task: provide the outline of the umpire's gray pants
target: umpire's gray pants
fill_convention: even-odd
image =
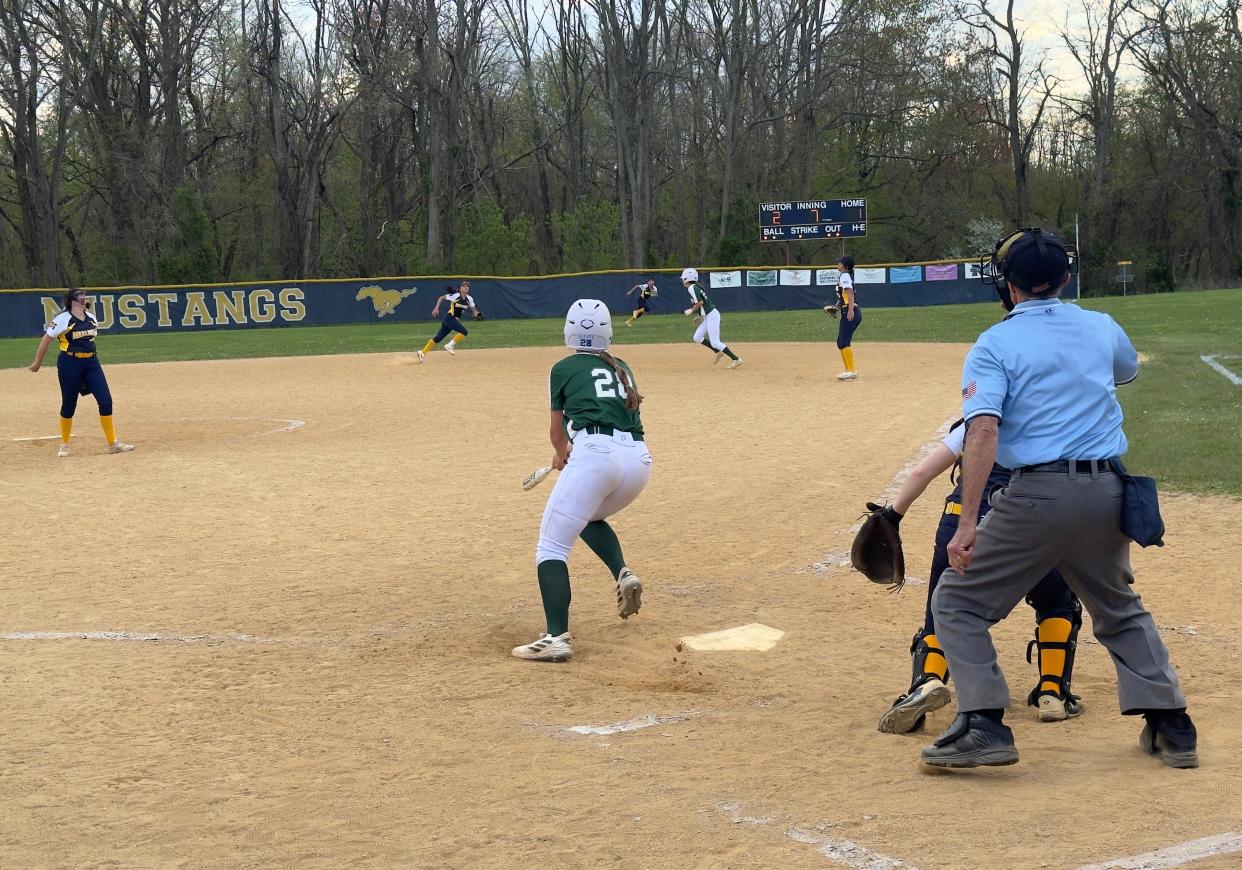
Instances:
[[[1095,636],[1108,650],[1116,667],[1121,712],[1132,713],[1146,709],[1175,709],[1187,706],[1168,654],[1151,617],[1133,589],[1128,538],[1118,529],[1123,483],[1114,473],[1016,472],[1009,486],[993,495],[992,508],[979,527],[971,563],[964,576],[951,567],[943,572],[931,600],[938,638],[944,649],[957,690],[959,711],[1007,708],[1011,697],[988,630],[1007,615],[1050,569],[1057,567],[1091,616]]]

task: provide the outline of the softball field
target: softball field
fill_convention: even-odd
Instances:
[[[739,344],[746,366],[731,372],[689,343],[617,347],[637,372],[655,471],[649,488],[614,524],[646,589],[640,615],[619,621],[610,577],[583,545],[573,554],[575,660],[560,666],[516,662],[508,650],[543,630],[532,553],[549,482],[526,494],[518,483],[547,459],[546,374],[563,349],[471,350],[415,363],[412,353],[107,366],[120,436],[138,449],[106,456],[91,398],[80,405],[71,457],[55,457],[56,423],[55,371],[0,370],[5,412],[0,428],[0,690],[0,865],[8,867],[333,867],[918,868],[1237,867],[1242,858],[1242,718],[1237,577],[1242,548],[1242,502],[1164,493],[1167,547],[1133,551],[1138,586],[1166,636],[1200,732],[1200,770],[1171,770],[1138,750],[1140,721],[1119,716],[1112,663],[1085,627],[1073,682],[1087,709],[1079,720],[1043,725],[1022,705],[1036,673],[1023,657],[1034,619],[1024,605],[994,631],[1015,704],[1008,717],[1023,757],[1016,767],[928,775],[917,752],[951,721],[952,707],[934,714],[923,734],[880,735],[875,722],[909,680],[909,641],[922,616],[933,533],[948,480],[935,482],[902,526],[913,583],[895,597],[847,568],[848,546],[864,501],[882,499],[957,411],[962,345],[863,344],[858,383],[839,383],[832,344]],[[755,623],[784,632],[768,651],[695,652],[679,646],[682,637]]]

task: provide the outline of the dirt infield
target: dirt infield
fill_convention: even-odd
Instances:
[[[935,713],[925,734],[880,735],[875,721],[908,680],[908,640],[921,619],[925,585],[892,597],[841,566],[862,502],[881,496],[956,411],[962,346],[861,345],[859,382],[840,384],[832,345],[741,346],[745,367],[730,372],[691,344],[618,348],[637,371],[655,469],[650,488],[614,523],[646,590],[642,613],[624,623],[616,617],[612,583],[584,546],[573,554],[575,660],[562,666],[515,662],[507,652],[543,627],[532,557],[547,487],[523,494],[518,482],[547,459],[546,373],[558,350],[436,352],[423,367],[407,356],[377,355],[109,366],[119,432],[137,451],[105,456],[92,399],[82,404],[71,458],[55,458],[55,434],[56,372],[0,371],[0,519],[1,863],[6,866],[539,867],[1076,867],[1242,830],[1242,730],[1237,713],[1242,615],[1236,594],[1242,503],[1166,496],[1167,548],[1133,553],[1139,586],[1169,642],[1201,733],[1199,771],[1170,771],[1137,749],[1138,722],[1118,715],[1113,666],[1095,641],[1083,643],[1074,680],[1087,708],[1080,720],[1041,726],[1022,703],[1035,675],[1022,657],[1034,621],[1025,606],[994,631],[1016,705],[1009,716],[1023,759],[1016,767],[940,775],[921,773],[917,751],[950,721],[952,708]],[[758,621],[786,634],[766,653],[677,651],[679,637]],[[936,482],[903,525],[912,575],[925,579],[944,481]],[[1239,855],[1214,855],[1194,868],[1234,867]],[[581,734],[568,728],[619,724],[634,730]]]

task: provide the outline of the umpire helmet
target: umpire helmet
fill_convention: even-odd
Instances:
[[[980,261],[980,277],[983,283],[994,285],[1005,310],[1012,310],[1014,306],[1009,290],[1010,283],[1026,292],[1047,285],[1051,294],[1066,277],[1077,273],[1077,248],[1036,226],[1020,229],[997,241],[992,252],[983,256]]]
[[[566,316],[564,331],[566,345],[573,350],[594,352],[607,351],[611,343],[612,335],[611,316],[608,308],[602,301],[594,299],[579,299],[571,305]]]

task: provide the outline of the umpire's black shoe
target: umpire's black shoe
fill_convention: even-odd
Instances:
[[[958,713],[950,726],[932,745],[922,750],[921,758],[924,763],[935,767],[966,768],[980,766],[999,766],[1015,764],[1019,759],[1011,729],[1002,723],[993,721],[980,713]]]
[[[1189,716],[1182,711],[1145,713],[1146,722],[1139,741],[1142,749],[1147,753],[1156,756],[1166,765],[1175,768],[1198,768],[1197,745],[1197,731]]]

